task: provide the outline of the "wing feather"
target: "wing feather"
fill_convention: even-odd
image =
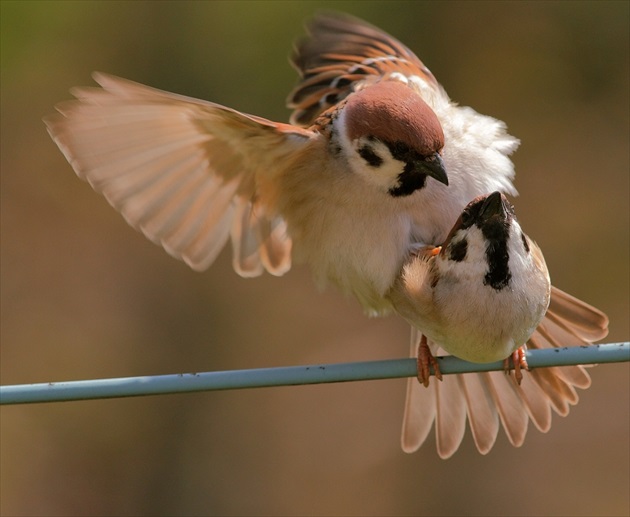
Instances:
[[[94,78],[101,87],[80,87],[72,90],[77,100],[63,102],[57,106],[58,114],[45,118],[49,132],[80,178],[86,180],[120,212],[130,225],[196,270],[203,270],[209,266],[230,237],[245,240],[232,247],[235,253],[247,252],[249,263],[244,257],[234,258],[236,271],[248,277],[266,270],[281,275],[290,268],[291,241],[286,232],[286,225],[259,196],[257,185],[275,174],[314,137],[314,133],[300,128],[241,113],[216,104],[162,91],[106,74],[95,73]],[[243,208],[254,199],[260,210],[255,218],[245,216]]]
[[[390,35],[360,19],[337,13],[317,15],[307,26],[308,36],[298,43],[292,57],[292,62],[302,80],[290,94],[287,101],[288,107],[295,109],[290,119],[293,124],[304,126],[310,126],[320,114],[343,99],[366,83],[377,81],[393,74],[400,74],[407,78],[416,77],[436,89],[440,89],[436,80],[429,70],[411,50]]]

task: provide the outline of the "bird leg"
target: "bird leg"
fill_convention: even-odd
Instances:
[[[522,369],[529,371],[529,369],[525,354],[526,348],[525,346],[521,346],[508,357],[504,361],[504,369],[506,374],[509,374],[511,368],[514,368],[514,377],[519,387],[523,378]]]
[[[430,368],[433,367],[434,374],[438,380],[442,381],[442,376],[437,359],[433,355],[428,345],[426,336],[422,335],[418,350],[417,365],[418,372],[417,375],[418,381],[426,387],[429,387],[429,380],[431,373]]]

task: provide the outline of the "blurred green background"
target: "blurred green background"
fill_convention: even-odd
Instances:
[[[293,41],[303,33],[303,22],[319,9],[336,9],[359,15],[393,34],[416,51],[457,102],[504,120],[522,143],[516,155],[519,218],[527,232],[542,246],[555,284],[606,311],[611,319],[609,342],[629,340],[629,2],[102,2],[1,2],[1,79],[2,384],[54,381],[403,357],[407,352],[408,328],[400,318],[366,319],[356,304],[333,291],[317,292],[306,269],[298,266],[283,278],[242,279],[232,272],[227,251],[205,274],[194,273],[133,231],[88,185],[79,181],[45,131],[41,118],[76,85],[91,84],[90,71],[102,70],[167,90],[210,100],[276,120],[288,120],[283,100],[297,78],[286,60]],[[1,412],[1,515],[629,515],[629,365],[593,368],[593,384],[567,418],[556,418],[546,436],[531,429],[523,448],[513,449],[502,434],[489,456],[479,456],[468,434],[459,452],[447,462],[438,459],[432,438],[416,455],[403,455],[398,445],[405,381],[401,380],[10,407]]]

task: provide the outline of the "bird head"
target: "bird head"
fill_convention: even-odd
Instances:
[[[531,250],[535,246],[523,232],[515,216],[513,207],[502,193],[495,192],[490,194],[477,197],[467,205],[454,225],[442,247],[436,265],[438,276],[472,277],[477,274],[481,284],[497,291],[511,287],[515,268],[519,269],[518,281],[526,281],[527,277],[520,272],[539,269],[531,266],[538,260]]]
[[[333,123],[333,138],[337,137],[337,144],[350,164],[351,169],[371,184],[380,188],[393,197],[407,196],[424,187],[427,181],[435,180],[448,186],[448,178],[441,155],[444,144],[444,136],[441,125],[436,115],[416,91],[399,81],[388,80],[369,85],[348,96]]]

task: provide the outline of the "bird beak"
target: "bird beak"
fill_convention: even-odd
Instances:
[[[448,178],[442,157],[436,152],[431,156],[422,160],[415,162],[416,171],[425,174],[448,186]]]
[[[479,222],[485,222],[495,217],[505,221],[513,211],[506,197],[501,193],[497,191],[487,196],[483,204],[479,213]]]

